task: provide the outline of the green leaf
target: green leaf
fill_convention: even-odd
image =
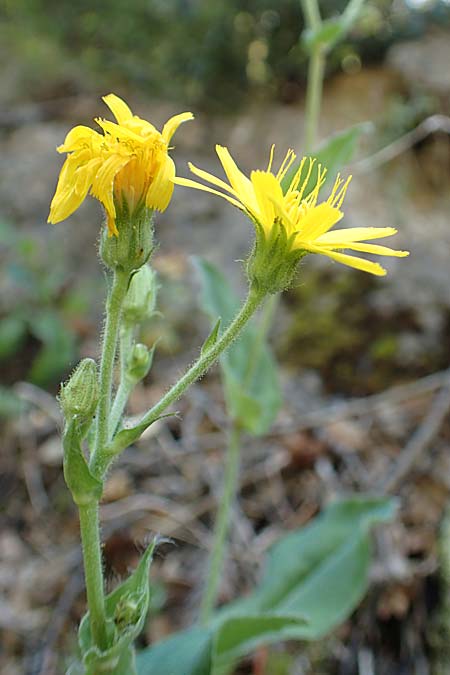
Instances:
[[[215,620],[219,622],[230,615],[253,613],[277,612],[294,616],[297,612],[307,619],[307,624],[299,628],[298,637],[305,639],[318,639],[338,625],[357,605],[367,590],[370,561],[370,529],[374,524],[390,520],[395,513],[396,503],[393,499],[358,496],[331,504],[326,510],[307,527],[287,535],[275,544],[268,554],[265,572],[259,586],[251,596],[228,606],[220,612]]]
[[[204,628],[194,627],[194,628],[181,632],[139,653],[136,660],[138,675],[210,675],[211,669],[211,646],[212,632]]]
[[[285,616],[273,614],[236,617],[225,622],[216,633],[213,644],[211,675],[225,675],[230,672],[230,667],[239,659],[255,650],[258,646],[287,639],[295,638],[299,627],[305,625],[305,620],[298,616]]]
[[[72,495],[74,502],[79,506],[87,505],[93,501],[97,501],[101,498],[103,490],[103,484],[91,474],[88,464],[83,454],[81,446],[81,441],[83,434],[76,418],[69,421],[64,432],[63,443],[64,452],[63,461],[63,469],[65,481]]]
[[[264,338],[262,338],[257,326],[253,323],[246,327],[237,340],[222,356],[220,360],[223,376],[225,396],[229,414],[247,431],[256,435],[261,435],[267,432],[274,420],[281,405],[281,395],[278,379],[276,363]],[[222,316],[222,326],[227,327],[239,309],[240,303],[224,276],[216,267],[200,258],[195,258],[194,262],[200,277],[202,286],[202,307],[214,322],[218,316]]]
[[[303,32],[302,37],[303,44],[306,50],[310,53],[316,48],[321,47],[328,48],[343,36],[345,32],[345,27],[340,18],[334,19],[335,18],[322,21],[316,30],[308,29]]]
[[[396,500],[363,496],[356,496],[333,503],[308,526],[285,536],[274,545],[268,554],[265,572],[258,587],[249,597],[230,604],[217,612],[207,629],[195,628],[181,633],[141,653],[137,658],[139,675],[179,675],[225,675],[230,673],[236,661],[254,650],[258,645],[272,643],[288,639],[317,640],[340,624],[355,608],[365,593],[369,584],[370,548],[369,531],[372,525],[390,520],[396,511]]]
[[[203,355],[213,347],[217,341],[219,334],[221,322],[221,317],[219,317],[213,327],[210,333],[203,344],[201,351],[201,355]]]
[[[360,123],[335,134],[326,139],[312,156],[316,161],[304,193],[306,195],[313,189],[317,182],[318,174],[318,165],[320,164],[327,169],[325,185],[332,183],[341,169],[350,162],[356,151],[359,140],[363,133],[367,133],[373,126],[369,123]],[[284,192],[287,190],[299,166],[299,162],[295,162],[287,173],[282,182],[282,187]]]
[[[148,609],[150,592],[149,587],[149,570],[157,539],[148,547],[137,568],[130,577],[105,598],[105,605],[107,622],[110,634],[110,647],[104,651],[100,651],[92,642],[88,612],[82,619],[79,630],[79,643],[87,675],[97,675],[114,673],[114,675],[129,675],[133,672],[134,662],[133,642],[142,630],[144,625]]]
[[[169,417],[175,416],[179,413],[173,412],[169,412],[161,415],[149,422],[142,422],[134,426],[119,430],[114,437],[112,442],[107,449],[111,457],[112,458],[128,447],[133,443],[138,440],[145,430],[150,426],[159,420]]]

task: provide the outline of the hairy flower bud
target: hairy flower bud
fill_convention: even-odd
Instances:
[[[155,310],[157,292],[158,288],[156,280],[156,275],[148,265],[143,265],[134,275],[131,280],[129,288],[123,304],[123,320],[128,323],[133,325],[144,322],[151,317]]]
[[[146,345],[140,343],[136,343],[133,348],[127,363],[127,376],[134,382],[138,382],[144,378],[148,373],[152,364],[154,349],[148,349]]]
[[[98,400],[99,394],[97,366],[93,359],[87,358],[81,361],[76,368],[67,382],[61,386],[59,400],[65,417],[69,418],[77,416],[83,419],[87,419],[93,416],[95,412]]]

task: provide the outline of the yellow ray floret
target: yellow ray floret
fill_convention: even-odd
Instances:
[[[268,235],[275,224],[282,224],[288,237],[292,237],[292,249],[322,254],[351,267],[381,276],[387,272],[380,264],[340,251],[344,250],[381,255],[403,257],[410,253],[364,242],[394,235],[397,230],[391,227],[360,227],[341,229],[331,229],[344,217],[341,208],[351,177],[345,180],[338,176],[327,199],[319,203],[319,192],[325,181],[326,169],[319,165],[315,167],[315,159],[304,157],[292,177],[287,188],[283,192],[283,183],[296,158],[292,150],[288,151],[277,173],[272,172],[274,149],[273,145],[267,169],[252,171],[249,178],[242,173],[226,148],[218,145],[216,150],[229,183],[190,164],[191,172],[214,187],[188,179],[178,177],[173,180],[176,184],[206,191],[222,197],[247,214]],[[311,186],[314,168],[314,180]]]
[[[165,124],[161,133],[150,123],[133,114],[127,104],[113,93],[102,98],[115,117],[116,122],[100,119],[95,119],[103,133],[99,133],[85,126],[77,126],[68,133],[63,144],[56,149],[61,153],[67,153],[67,157],[61,170],[57,187],[50,207],[49,222],[56,223],[66,219],[79,207],[89,193],[99,200],[105,208],[109,233],[117,235],[116,209],[125,203],[130,213],[144,205],[148,208],[163,211],[167,208],[174,188],[175,166],[168,153],[170,140],[181,123],[193,119],[193,115],[188,112],[174,116]]]

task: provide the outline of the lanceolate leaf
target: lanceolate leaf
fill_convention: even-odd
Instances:
[[[138,675],[229,675],[236,661],[260,645],[288,639],[316,640],[335,628],[355,609],[368,588],[370,560],[370,529],[374,524],[389,521],[397,508],[394,500],[361,495],[333,503],[306,527],[288,534],[277,542],[268,553],[265,569],[261,582],[249,597],[226,606],[217,612],[207,628],[195,628],[179,634],[138,655]]]

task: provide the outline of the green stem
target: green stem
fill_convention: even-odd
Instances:
[[[214,528],[214,535],[208,575],[201,608],[201,619],[203,624],[207,624],[216,603],[220,576],[223,565],[232,504],[237,492],[239,471],[241,431],[237,422],[233,420],[230,432],[230,438],[227,450],[223,492],[220,500]],[[277,306],[278,295],[271,295],[266,300],[258,327],[256,339],[246,369],[243,386],[245,391],[249,388],[266,338]]]
[[[111,288],[106,305],[106,318],[102,350],[100,373],[100,392],[97,412],[95,444],[90,463],[91,469],[95,469],[98,456],[108,444],[109,438],[109,417],[111,400],[113,373],[121,315],[122,305],[129,284],[129,273],[115,271]]]
[[[223,491],[219,504],[219,508],[216,516],[209,570],[205,589],[202,601],[200,617],[203,625],[207,626],[217,600],[220,580],[223,567],[226,542],[230,521],[231,509],[237,492],[239,472],[241,430],[235,423],[231,430],[227,449]]]
[[[80,529],[82,544],[86,587],[92,637],[94,642],[100,650],[106,650],[108,645],[106,623],[103,574],[99,530],[98,503],[93,503],[83,506],[79,506]]]
[[[323,82],[325,69],[326,59],[324,48],[319,46],[314,48],[311,54],[308,66],[308,74],[306,100],[304,150],[305,154],[309,154],[313,151],[317,141],[318,128],[322,99]]]
[[[305,122],[304,153],[309,154],[313,151],[317,140],[317,134],[322,98],[323,83],[326,61],[326,46],[319,44],[312,49],[308,66],[307,89],[305,111]],[[317,0],[302,0],[302,7],[308,29],[315,31],[320,28],[322,22]]]
[[[148,426],[161,416],[168,407],[181,397],[187,388],[202,376],[217,359],[220,355],[234,340],[258,307],[264,297],[261,293],[251,289],[244,304],[238,314],[217,342],[191,366],[181,378],[163,397],[142,419],[138,426],[144,425]]]
[[[301,0],[302,9],[308,29],[315,30],[320,27],[321,21],[321,17],[319,7],[318,0]]]
[[[120,382],[114,400],[109,418],[109,439],[113,436],[116,430],[121,417],[123,413],[130,394],[133,388],[133,383],[127,376],[127,359],[132,350],[133,344],[134,330],[132,326],[126,325],[121,326],[119,342],[120,344]]]

